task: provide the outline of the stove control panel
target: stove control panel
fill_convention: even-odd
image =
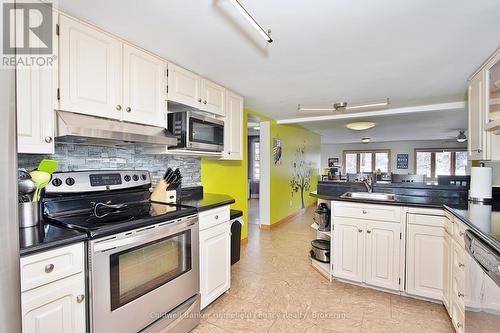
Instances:
[[[125,189],[130,188],[139,187],[147,185],[151,186],[150,172],[142,170],[93,170],[91,171],[79,171],[54,173],[51,180],[45,189],[46,193],[73,193],[90,192]]]

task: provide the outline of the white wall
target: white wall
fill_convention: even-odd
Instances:
[[[485,166],[492,167],[493,171],[493,185],[500,186],[500,162],[487,162],[486,161]]]
[[[365,144],[361,143],[339,144],[321,144],[321,171],[328,166],[328,158],[333,157],[338,157],[343,164],[343,150],[384,149],[391,149],[391,172],[401,174],[414,173],[414,148],[448,148],[467,147],[466,143],[462,144],[455,142],[445,142],[441,140],[433,140],[431,141],[406,141],[384,142],[378,142]],[[404,153],[409,154],[408,169],[397,169],[397,154],[401,154]],[[500,164],[499,169],[498,176],[500,176]]]

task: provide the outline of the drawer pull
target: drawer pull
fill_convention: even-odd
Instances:
[[[464,236],[464,232],[460,231],[459,234],[461,237]]]
[[[216,219],[214,220],[216,220],[220,219],[219,218],[218,214],[217,216],[216,214],[214,218]]]
[[[45,273],[51,273],[54,269],[55,266],[53,264],[49,264],[45,266]]]
[[[458,265],[459,267],[463,267],[466,265],[464,264],[459,262]]]
[[[76,297],[77,303],[82,303],[84,301],[85,297],[86,296],[82,294],[80,295],[79,295]]]
[[[464,295],[464,294],[460,292],[458,292],[457,296],[460,297],[462,297],[463,299]]]
[[[360,234],[363,230],[362,229],[358,229],[358,231]]]
[[[371,234],[371,230],[367,230],[367,233],[370,234]]]
[[[364,214],[367,214],[367,211],[366,210],[362,210],[363,215]]]
[[[457,322],[457,328],[462,328],[463,327],[461,323],[459,322]]]

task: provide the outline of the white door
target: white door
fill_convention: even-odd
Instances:
[[[123,120],[131,122],[166,127],[166,116],[164,88],[164,72],[165,66],[163,60],[132,46],[124,44],[123,49],[123,105],[124,111],[123,116]]]
[[[445,232],[444,227],[421,225],[408,223],[407,228],[407,243],[406,284],[406,291],[410,294],[430,298],[441,301],[443,298],[443,290],[444,244]]]
[[[452,240],[451,236],[447,233],[445,233],[443,248],[443,296],[442,301],[447,310],[450,315],[451,313],[451,297],[452,285],[451,287],[452,281]]]
[[[243,160],[243,97],[228,90],[226,90],[227,105],[224,129],[224,159],[231,160]]]
[[[486,147],[484,128],[484,123],[485,121],[484,116],[485,110],[483,88],[484,90],[484,82],[483,71],[470,81],[468,91],[468,151],[470,160],[477,160],[486,159]]]
[[[78,274],[25,292],[21,294],[22,312],[22,327],[23,333],[86,333],[85,298],[85,287],[83,275]]]
[[[200,89],[201,89],[201,80],[199,76],[176,65],[168,62],[168,89],[167,100],[199,108],[201,108],[202,104]]]
[[[400,284],[400,276],[399,272],[400,266],[400,241],[401,223],[366,221],[366,228],[365,257],[365,283],[383,288],[395,290],[399,290]]]
[[[364,222],[353,219],[347,218],[334,217],[333,261],[333,276],[339,278],[346,279],[357,282],[363,282],[363,265],[364,233]]]
[[[39,68],[35,66],[17,66],[16,71],[16,99],[17,121],[18,153],[54,154],[54,110],[56,105],[57,73],[57,62],[54,62],[52,66]],[[58,15],[54,13],[53,18],[54,29],[51,33],[54,41],[57,41],[55,33],[55,27],[58,20]],[[58,55],[57,46],[57,42],[53,42],[53,53]],[[42,44],[41,40],[35,40],[30,43]],[[16,24],[22,24],[18,20]]]
[[[225,114],[225,88],[215,83],[205,79],[202,79],[201,85],[201,89],[202,109],[208,112],[219,115],[224,116]]]
[[[61,15],[60,20],[60,52],[59,57],[60,97],[60,109],[68,111],[108,118],[121,119],[122,115],[122,97],[121,93],[122,87],[122,43],[113,37],[90,26]]]
[[[230,288],[230,225],[227,221],[216,226],[200,231],[200,275],[201,307],[202,309],[212,302]]]

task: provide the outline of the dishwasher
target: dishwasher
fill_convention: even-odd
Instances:
[[[473,232],[473,231],[469,230],[464,235],[467,254],[466,266],[465,315],[465,333],[495,333],[500,332],[500,253],[482,240]]]

